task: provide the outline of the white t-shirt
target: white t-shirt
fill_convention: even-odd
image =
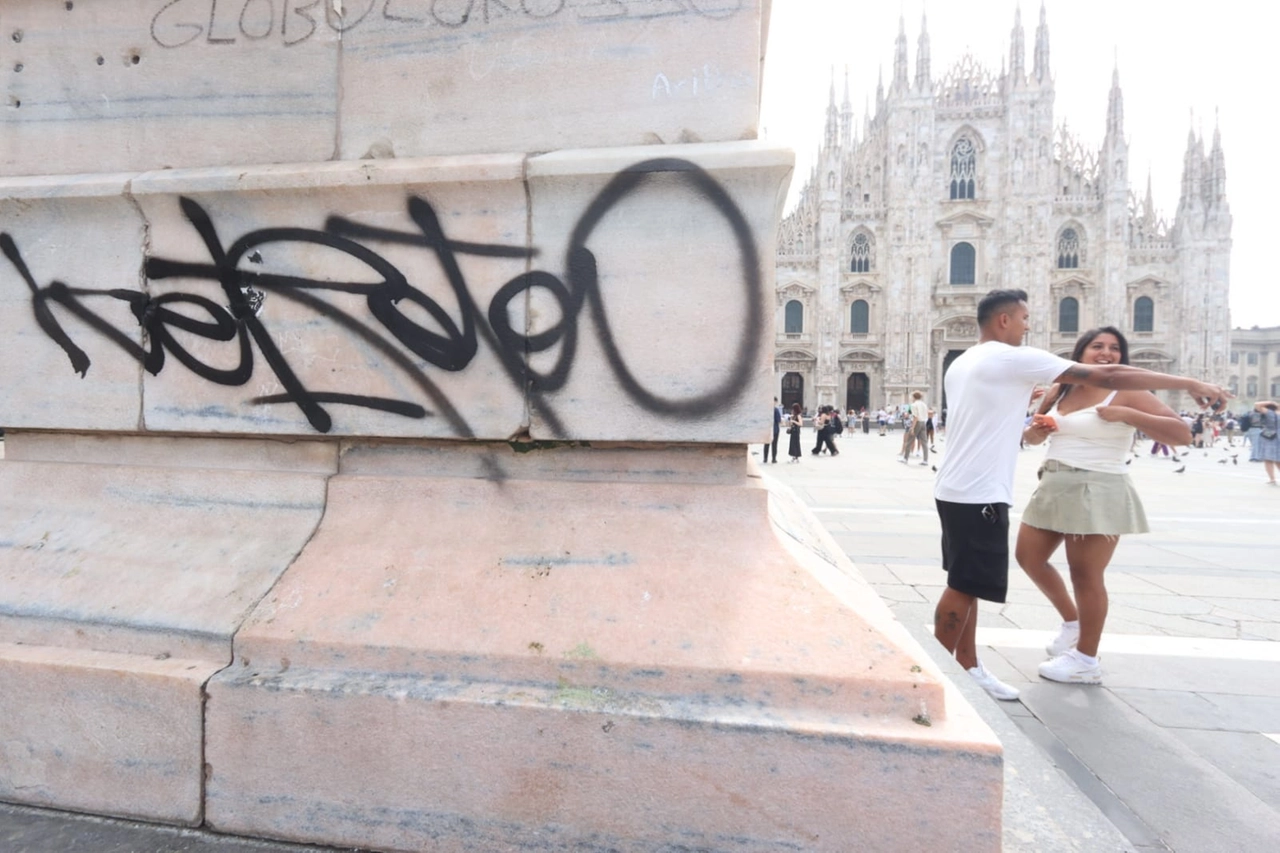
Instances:
[[[944,381],[947,401],[946,451],[935,482],[935,498],[950,502],[974,504],[997,503],[1011,504],[1018,449],[1031,394],[1037,385],[1051,382],[1076,363],[1039,349],[1028,347],[1015,347],[993,340],[969,348],[951,364]]]
[[[910,404],[911,413],[918,423],[924,424],[927,420],[928,416],[928,409],[926,404],[922,400],[918,400]]]

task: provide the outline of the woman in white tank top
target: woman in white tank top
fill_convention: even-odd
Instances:
[[[1045,648],[1051,658],[1039,666],[1040,676],[1056,681],[1093,684],[1102,682],[1097,653],[1109,603],[1103,576],[1122,534],[1147,532],[1146,517],[1124,467],[1136,428],[1160,443],[1185,446],[1191,440],[1189,428],[1177,415],[1148,391],[1109,391],[1091,386],[1055,386],[1045,397],[1035,421],[1024,430],[1024,442],[1035,445],[1050,440],[1039,485],[1024,511],[1016,546],[1017,562],[1057,609],[1064,623],[1057,637]],[[1088,331],[1078,340],[1072,359],[1085,364],[1128,364],[1128,346],[1123,334],[1112,326]],[[1068,591],[1061,576],[1048,559],[1064,541],[1074,596]]]

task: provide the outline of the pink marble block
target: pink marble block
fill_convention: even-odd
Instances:
[[[338,466],[334,444],[8,432],[0,470],[0,708],[0,800],[185,824],[199,824],[203,812],[203,683],[231,660],[231,635],[301,549],[322,516],[326,476]]]
[[[236,636],[234,665],[210,681],[207,720],[208,822],[224,831],[403,850],[510,849],[529,843],[655,849],[674,840],[709,849],[882,849],[897,838],[906,850],[947,834],[950,822],[971,813],[964,850],[998,848],[1001,764],[998,745],[931,668],[832,593],[781,544],[768,519],[768,493],[746,477],[723,483],[544,481],[391,476],[366,457],[360,475],[343,473],[331,480],[325,519],[313,539]],[[921,787],[963,771],[967,782],[917,809]],[[590,456],[594,450],[563,448],[539,453]]]
[[[221,675],[210,684],[208,824],[223,831],[398,851],[610,850],[625,851],[815,851],[1000,850],[1001,758],[997,748],[931,739],[927,729],[794,725],[754,709],[723,707],[681,715],[680,708],[587,689],[574,693],[531,687],[505,692],[463,681],[435,682],[411,676],[324,679],[304,670],[261,680]]]
[[[34,805],[190,825],[200,824],[203,810],[202,712],[204,683],[222,663],[186,658],[133,655],[77,649],[0,643],[0,799]]]

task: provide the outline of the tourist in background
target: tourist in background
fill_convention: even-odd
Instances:
[[[909,407],[910,417],[910,426],[905,430],[902,462],[907,464],[914,445],[919,445],[922,458],[921,465],[927,465],[929,449],[927,442],[928,438],[928,421],[929,417],[927,405],[923,401],[923,393],[917,390],[912,393],[912,402]]]
[[[772,410],[772,442],[764,444],[764,450],[763,454],[765,463],[770,463],[770,450],[772,453],[772,462],[776,464],[776,455],[783,417],[783,413],[781,408],[778,404],[778,398],[774,396]]]
[[[1250,448],[1250,454],[1249,461],[1254,462],[1263,461],[1260,454],[1260,439],[1262,416],[1260,411],[1256,410],[1245,415],[1248,421],[1244,429]]]
[[[1277,414],[1277,402],[1261,401],[1256,403],[1254,419],[1258,428],[1258,437],[1256,441],[1258,458],[1264,462],[1269,484],[1277,486],[1276,465],[1280,460],[1280,419]]]
[[[816,432],[816,441],[811,453],[818,456],[825,448],[835,457],[839,452],[835,445],[833,437],[840,424],[838,413],[835,412],[833,406],[821,406],[815,418],[814,424]]]
[[[799,463],[802,454],[800,433],[802,425],[802,409],[800,403],[794,403],[788,421],[789,451],[790,461]]]
[[[1050,659],[1039,665],[1040,676],[1058,682],[1099,684],[1102,676],[1098,648],[1109,605],[1103,576],[1122,535],[1149,531],[1145,514],[1125,468],[1136,428],[1164,444],[1182,445],[1191,440],[1191,431],[1177,414],[1149,391],[1118,390],[1060,383],[1046,395],[1032,424],[1022,434],[1028,445],[1050,442],[1037,487],[1024,511],[1016,545],[1016,560],[1052,604],[1064,621],[1059,633],[1046,649]],[[1077,343],[1071,360],[1088,365],[1129,364],[1128,342],[1118,328],[1104,327],[1086,332]],[[1064,544],[1074,597],[1049,559],[1057,548]]]

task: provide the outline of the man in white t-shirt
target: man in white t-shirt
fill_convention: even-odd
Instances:
[[[978,305],[979,342],[951,363],[944,380],[947,403],[947,448],[935,482],[935,498],[942,528],[942,554],[948,582],[935,611],[935,637],[994,698],[1016,700],[1019,692],[986,671],[976,656],[977,599],[1003,603],[1008,589],[1008,517],[1020,440],[1027,408],[1036,386],[1058,381],[1123,390],[1181,390],[1190,393],[1202,407],[1232,396],[1220,386],[1124,365],[1084,365],[1021,344],[1028,327],[1027,293],[1018,289],[989,291]]]

